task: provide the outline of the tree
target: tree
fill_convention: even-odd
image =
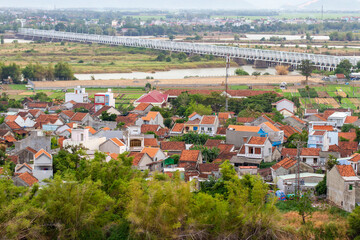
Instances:
[[[37,100],[41,102],[47,102],[52,100],[47,96],[47,94],[43,92],[39,92],[37,93],[33,96],[34,101],[35,100]]]
[[[19,83],[21,79],[21,71],[20,66],[14,63],[12,63],[8,65],[3,65],[2,68],[2,79],[8,79],[9,76],[13,81],[15,83]]]
[[[357,129],[357,127],[352,124],[344,124],[341,128],[341,132],[348,132],[352,129]]]
[[[194,150],[200,150],[202,154],[204,161],[209,162],[211,162],[210,163],[216,159],[220,152],[220,149],[216,147],[210,148],[199,145],[196,146],[191,149]]]
[[[335,74],[343,74],[348,78],[349,78],[351,71],[352,67],[353,67],[349,60],[347,59],[345,59],[341,61],[337,66],[335,70]]]
[[[256,77],[256,78],[261,75],[261,72],[256,71],[251,74]]]
[[[166,55],[163,53],[161,53],[157,56],[156,61],[165,61],[166,59]]]
[[[279,65],[278,65],[274,68],[276,69],[276,73],[279,75],[288,75],[289,71],[289,66]]]
[[[234,41],[239,41],[240,39],[240,38],[239,34],[234,34]]]
[[[354,237],[354,239],[358,239],[358,238],[360,235],[360,206],[356,206],[352,213],[351,212],[349,216],[348,217],[349,228],[348,233],[349,231],[350,236]]]
[[[55,78],[56,78],[60,80],[72,80],[75,78],[74,75],[74,74],[70,66],[67,62],[60,62],[56,64],[54,70],[54,74]]]
[[[0,41],[3,46],[4,43],[4,36],[2,34],[0,37]]]
[[[166,127],[170,129],[172,126],[172,119],[170,118],[165,118],[164,121],[165,128]]]
[[[298,199],[296,203],[296,207],[297,211],[302,218],[303,225],[304,224],[306,223],[306,218],[311,215],[314,210],[314,209],[312,206],[312,202],[310,198],[310,192],[307,192],[302,195],[303,196],[298,196]]]
[[[175,38],[175,36],[171,34],[169,35],[168,36],[170,41],[173,41]]]
[[[239,68],[235,70],[235,74],[239,76],[249,75],[249,73],[244,70],[240,68]]]
[[[106,111],[103,111],[101,114],[100,119],[104,121],[116,121],[117,115],[115,114],[110,114]]]
[[[302,59],[301,64],[299,68],[301,72],[302,75],[306,77],[306,81],[305,84],[308,85],[308,77],[310,77],[312,73],[313,69],[314,71],[314,66],[310,60],[303,60]]]
[[[329,155],[327,160],[326,163],[326,168],[329,172],[334,166],[339,164],[337,160],[333,155]]]
[[[317,195],[326,195],[327,191],[326,179],[326,175],[325,175],[322,181],[317,184],[315,188],[315,191]]]
[[[194,112],[195,112],[201,115],[210,115],[212,113],[212,109],[210,105],[209,106],[205,106],[202,104],[197,104],[195,103],[197,102],[193,101],[191,102],[190,102],[189,106],[186,110],[186,116],[188,116]]]

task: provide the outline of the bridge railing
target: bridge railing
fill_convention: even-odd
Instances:
[[[260,60],[272,62],[286,63],[293,65],[299,65],[302,60],[309,60],[319,67],[336,67],[342,60],[347,59],[354,65],[356,65],[359,59],[354,57],[336,56],[325,55],[306,53],[289,52],[248,48],[243,48],[227,46],[208,45],[184,42],[179,42],[160,40],[146,39],[104,35],[86,34],[67,32],[62,32],[51,30],[40,30],[28,28],[20,28],[18,32],[20,35],[43,38],[64,40],[97,43],[103,44],[120,45],[134,47],[140,47],[172,51],[191,53],[220,56],[226,56],[228,55],[233,58],[243,58],[249,60]]]

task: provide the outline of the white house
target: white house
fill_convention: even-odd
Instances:
[[[202,134],[206,134],[210,136],[212,136],[216,135],[219,124],[219,120],[217,116],[211,115],[207,116],[202,116],[201,120],[199,124],[199,133]]]
[[[72,101],[79,103],[88,103],[89,101],[88,97],[88,93],[85,92],[85,88],[81,88],[80,86],[76,86],[78,87],[74,88],[74,92],[72,93],[66,93],[65,96],[65,103]]]
[[[309,134],[308,139],[308,147],[311,148],[319,148],[323,151],[328,151],[329,147],[329,143],[328,132],[326,131],[313,131]]]
[[[72,146],[77,146],[81,145],[88,149],[88,150],[93,151],[99,150],[99,146],[106,141],[106,137],[89,137],[89,129],[85,128],[86,129],[77,129],[73,128],[72,130],[71,128],[71,139],[65,139],[63,142],[63,146],[65,147],[69,145]]]
[[[300,182],[301,191],[303,191],[314,190],[317,184],[322,181],[325,175],[324,174],[308,173],[300,173],[300,178],[301,184]],[[296,174],[289,174],[287,175],[278,176],[277,179],[277,186],[280,190],[284,191],[285,194],[291,194],[295,192],[296,180]]]
[[[345,121],[347,117],[348,116],[352,116],[347,112],[336,112],[334,113],[328,117],[328,121],[331,122],[335,123],[335,126],[338,127],[342,127],[345,122]]]
[[[266,162],[271,162],[272,151],[272,147],[271,143],[268,138],[269,137],[263,137],[253,136],[249,138],[249,139],[242,147],[237,155],[241,157],[243,157],[255,159],[263,159],[265,163]]]
[[[271,123],[269,122],[265,122],[259,125],[264,132],[268,134],[269,138],[272,143],[273,146],[277,146],[282,144],[284,141],[284,132],[285,131],[281,130]]]
[[[111,89],[108,89],[108,91],[104,93],[96,93],[95,96],[95,112],[96,112],[102,108],[104,106],[111,106],[115,108],[115,102],[114,95],[111,91]]]
[[[39,150],[34,156],[33,172],[33,176],[37,178],[40,182],[45,179],[49,179],[53,177],[53,162],[52,155],[47,152],[43,149]]]
[[[163,160],[167,157],[163,151],[159,148],[146,147],[140,152],[142,153],[146,153],[151,157],[154,162]]]
[[[164,120],[162,116],[159,112],[150,111],[147,115],[141,118],[142,119],[144,124],[157,125],[161,125],[159,126],[164,127]]]
[[[282,112],[285,108],[288,112],[293,113],[294,113],[294,110],[295,106],[293,102],[287,99],[283,99],[277,102],[272,104],[272,105],[276,106],[276,110],[280,112]]]
[[[319,148],[303,148],[300,154],[300,159],[307,164],[313,167],[319,167],[324,166],[325,162],[324,163],[320,157],[320,153],[321,149]]]
[[[120,139],[116,138],[109,138],[109,139],[104,142],[105,143],[100,144],[99,149],[101,152],[112,153],[121,154],[125,152],[126,150],[126,146]]]

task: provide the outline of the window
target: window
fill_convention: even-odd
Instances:
[[[193,127],[193,130],[196,131],[198,130],[198,127]]]
[[[315,164],[319,161],[318,160],[317,158],[314,158],[314,162]]]
[[[353,189],[353,185],[351,183],[349,186],[349,190],[352,190]]]
[[[247,137],[243,137],[243,141],[246,143],[248,138]]]
[[[80,136],[81,140],[79,141],[84,141],[84,134],[81,134]]]
[[[105,101],[105,97],[103,96],[95,96],[95,103],[104,103]]]
[[[212,128],[208,128],[208,132],[211,132],[212,130]]]
[[[255,154],[261,154],[261,148],[255,148]]]
[[[303,158],[303,162],[306,162],[306,158]]]
[[[130,147],[141,147],[141,140],[137,139],[134,139],[130,140]]]
[[[249,154],[253,154],[254,152],[254,151],[253,147],[249,147]]]
[[[201,127],[201,131],[204,131],[204,127]]]

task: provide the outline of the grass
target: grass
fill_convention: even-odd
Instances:
[[[346,98],[342,98],[341,101],[341,107],[346,108],[350,108],[355,110],[358,108],[349,100],[351,99]]]
[[[261,162],[260,165],[260,169],[269,168],[277,163],[275,162],[277,161],[272,161],[274,162]]]
[[[27,90],[26,85],[24,84],[12,84],[8,86],[12,89],[10,90]]]
[[[250,88],[246,85],[233,85],[235,86],[230,86],[230,89],[233,90],[246,90]]]
[[[137,99],[143,95],[144,94],[127,94],[121,99]]]

